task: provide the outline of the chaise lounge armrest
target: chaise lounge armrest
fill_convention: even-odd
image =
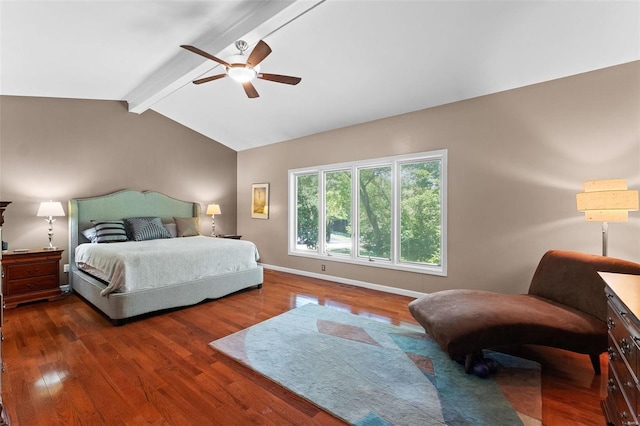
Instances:
[[[599,354],[607,350],[606,299],[604,292],[605,283],[597,273],[599,271],[640,274],[640,264],[606,257],[565,251],[554,250],[546,253],[541,260],[532,280],[528,294],[505,294],[487,291],[458,289],[440,291],[420,297],[409,304],[409,310],[415,318],[452,359],[466,358],[465,369],[470,371],[472,358],[485,349],[511,345],[530,344],[549,346],[589,355],[596,373],[600,373]]]

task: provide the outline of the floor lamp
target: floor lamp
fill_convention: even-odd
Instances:
[[[607,257],[608,235],[608,222],[628,222],[628,211],[639,210],[639,202],[638,191],[628,190],[626,180],[622,179],[616,179],[614,180],[600,180],[588,181],[584,183],[584,192],[578,193],[576,197],[577,205],[577,210],[584,212],[586,221],[593,221],[602,222],[602,255]]]

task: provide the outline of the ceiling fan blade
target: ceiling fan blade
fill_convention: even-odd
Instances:
[[[254,68],[268,56],[272,51],[268,44],[261,40],[260,40],[256,46],[251,53],[247,60],[247,64]]]
[[[192,52],[200,55],[206,58],[214,61],[226,67],[228,67],[231,65],[226,62],[196,47],[188,45],[183,45],[179,46],[181,47]]]
[[[216,80],[227,76],[227,74],[219,74],[217,75],[211,76],[199,79],[193,81],[194,84],[200,84]]]
[[[249,98],[255,98],[259,97],[259,95],[257,91],[253,85],[249,82],[243,82],[242,85],[246,93]]]
[[[298,84],[302,79],[299,77],[295,77],[283,75],[262,73],[257,76],[258,78],[270,81],[287,84],[294,85]]]

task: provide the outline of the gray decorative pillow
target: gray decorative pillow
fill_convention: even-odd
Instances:
[[[97,232],[95,227],[92,227],[81,231],[81,232],[83,236],[93,243],[96,243],[95,239],[96,241]]]
[[[122,220],[106,221],[97,221],[93,220],[91,221],[94,225],[95,234],[92,239],[91,232],[84,231],[88,233],[85,236],[90,239],[92,243],[101,243],[122,242],[127,241],[127,235],[125,229],[124,223]]]
[[[196,236],[200,235],[199,228],[199,218],[195,217],[184,217],[182,218],[178,217],[174,217],[174,221],[176,225],[177,229],[177,237],[183,237]]]
[[[171,235],[162,223],[161,219],[157,217],[138,217],[134,218],[124,218],[130,238],[135,241],[143,241],[156,239],[171,238]]]
[[[170,234],[172,238],[177,237],[177,228],[175,223],[163,223],[164,226]]]

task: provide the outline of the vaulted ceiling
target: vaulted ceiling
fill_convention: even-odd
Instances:
[[[395,1],[298,0],[168,1],[139,0],[135,1],[1,1],[0,6],[0,94],[6,95],[115,100],[126,100],[131,114],[144,114],[149,108],[238,151],[342,127],[634,61],[640,60],[640,1]],[[225,72],[221,65],[180,48],[182,44],[192,44],[224,60],[237,52],[233,43],[240,38],[248,42],[250,51],[261,38],[274,50],[261,64],[263,72],[300,76],[302,81],[297,87],[260,80],[253,83],[261,97],[249,100],[239,84],[227,78],[200,85],[191,84],[192,79]]]

